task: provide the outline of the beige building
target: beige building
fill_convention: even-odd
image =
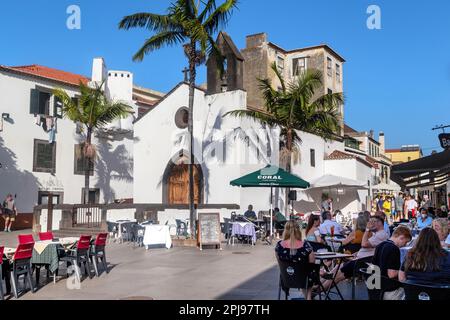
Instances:
[[[249,107],[257,109],[264,109],[264,101],[259,89],[257,78],[267,78],[272,79],[273,86],[281,86],[277,83],[275,74],[270,68],[274,61],[287,81],[295,81],[300,74],[308,69],[316,69],[321,71],[324,77],[324,84],[322,90],[316,94],[321,95],[329,93],[343,92],[343,67],[345,60],[337,53],[327,45],[321,45],[291,50],[286,50],[273,43],[268,41],[266,32],[247,36],[245,49],[241,50],[242,55],[245,59],[244,64],[244,87],[248,95],[248,103]],[[339,111],[341,119],[341,130],[340,135],[342,136],[344,132],[344,106],[341,106]]]

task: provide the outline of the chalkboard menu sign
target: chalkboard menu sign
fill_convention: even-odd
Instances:
[[[203,246],[207,245],[208,246],[212,245],[217,246],[221,249],[221,234],[220,217],[220,213],[199,213],[199,234],[200,250],[203,250]]]

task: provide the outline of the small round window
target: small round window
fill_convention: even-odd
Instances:
[[[184,107],[182,107],[176,112],[175,117],[175,123],[178,128],[183,129],[187,128],[188,126],[189,116],[189,112],[188,108]]]

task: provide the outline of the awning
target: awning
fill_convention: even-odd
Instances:
[[[384,183],[383,183],[376,185],[372,187],[374,189],[372,190],[385,191],[401,191],[401,187],[397,184],[392,183],[388,184]]]
[[[298,188],[307,189],[310,185],[308,182],[295,175],[289,173],[282,169],[278,167],[269,165],[269,166],[257,171],[230,182],[231,186],[238,186],[247,188],[250,187],[267,187],[294,188]]]
[[[404,188],[416,188],[432,186],[438,186],[443,184],[450,180],[450,149],[439,153],[435,154],[409,162],[393,166],[391,172],[391,179]]]
[[[355,180],[343,177],[331,175],[325,175],[311,182],[311,188],[349,188],[364,189],[368,188],[368,183],[364,181]]]

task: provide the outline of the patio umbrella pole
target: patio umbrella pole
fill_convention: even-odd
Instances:
[[[270,200],[270,244],[272,244],[273,236],[273,187],[271,187]]]

